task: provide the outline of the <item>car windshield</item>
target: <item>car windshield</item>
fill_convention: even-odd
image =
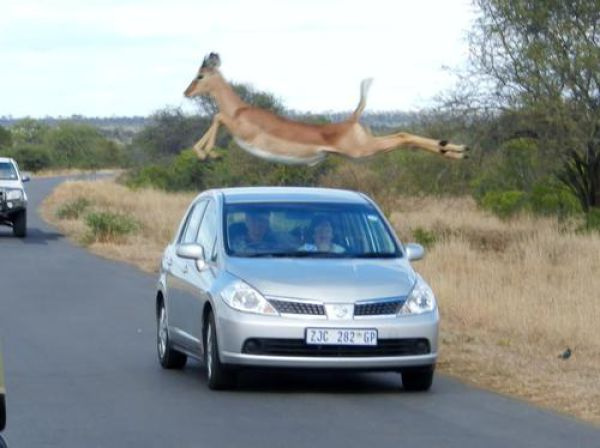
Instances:
[[[402,255],[388,227],[376,209],[366,204],[320,203],[242,203],[224,205],[224,220],[225,250],[230,255],[244,257],[291,257],[314,258],[394,258]]]
[[[17,180],[18,178],[17,173],[12,163],[8,162],[0,162],[0,180]]]

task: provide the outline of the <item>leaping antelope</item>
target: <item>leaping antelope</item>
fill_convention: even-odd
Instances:
[[[224,124],[242,148],[259,157],[272,161],[294,164],[315,165],[325,158],[328,153],[335,153],[355,158],[370,156],[379,152],[385,152],[398,148],[417,148],[455,159],[466,158],[467,146],[452,144],[445,140],[435,140],[402,132],[383,136],[374,136],[365,128],[358,121],[366,105],[366,97],[372,79],[364,80],[361,85],[361,95],[359,104],[353,114],[344,122],[320,125],[298,122],[277,115],[267,110],[251,106],[243,101],[226,81],[219,71],[220,59],[218,54],[212,53],[205,57],[197,75],[183,93],[188,98],[206,94],[212,95],[217,103],[219,111],[214,117],[211,126],[198,142],[193,147],[200,159],[216,156],[213,152],[219,124]]]

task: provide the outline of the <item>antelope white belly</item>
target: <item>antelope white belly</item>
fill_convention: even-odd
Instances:
[[[235,138],[236,143],[243,149],[255,156],[264,159],[274,162],[278,162],[288,164],[303,164],[312,166],[317,164],[325,158],[327,154],[326,152],[319,152],[315,155],[306,157],[290,155],[276,154],[250,144],[238,138]]]

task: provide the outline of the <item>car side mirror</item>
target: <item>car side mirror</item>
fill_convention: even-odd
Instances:
[[[199,244],[195,243],[185,243],[177,246],[176,253],[178,256],[185,259],[194,260],[199,271],[206,269],[207,264],[205,258],[205,254],[203,246]]]
[[[406,252],[407,257],[409,261],[415,261],[419,260],[423,258],[425,254],[425,250],[423,246],[419,244],[415,243],[410,243],[405,246]]]
[[[30,177],[27,175],[23,175],[21,179],[21,181],[25,183],[25,182],[29,182],[30,181]]]

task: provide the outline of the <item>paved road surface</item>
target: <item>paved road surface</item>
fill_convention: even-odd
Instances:
[[[59,180],[33,180],[28,187],[31,203],[29,237],[23,241],[12,238],[9,228],[0,228],[0,338],[3,344],[8,399],[8,428],[5,435],[11,448],[171,447],[176,448],[199,447],[351,447],[370,448],[393,447],[544,447],[600,447],[600,429],[438,376],[430,393],[404,393],[396,373],[340,375],[285,373],[246,373],[241,379],[240,389],[234,392],[210,392],[206,387],[206,377],[200,365],[195,363],[180,372],[164,371],[156,364],[153,303],[153,277],[127,265],[98,258],[74,246],[46,224],[32,211]]]

